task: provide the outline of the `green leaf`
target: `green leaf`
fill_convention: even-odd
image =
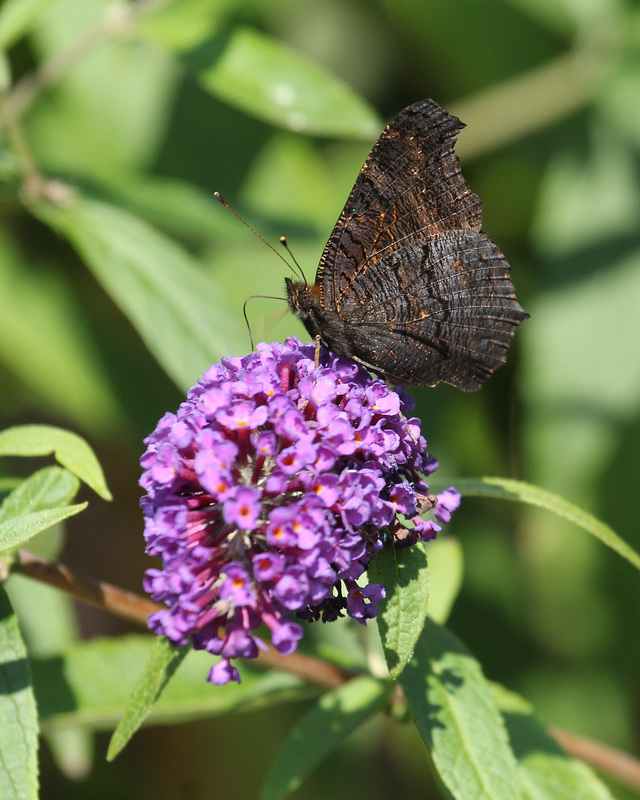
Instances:
[[[243,206],[249,207],[256,215],[266,215],[274,220],[284,220],[288,227],[295,224],[310,225],[319,233],[319,246],[323,245],[335,222],[336,216],[349,193],[366,152],[351,171],[346,168],[337,169],[318,148],[315,140],[287,132],[274,131],[262,148],[245,180],[242,195]],[[291,241],[297,252],[299,243],[296,239]]]
[[[603,430],[607,437],[611,426],[625,424],[640,412],[640,361],[634,342],[640,341],[640,321],[635,300],[640,294],[640,248],[636,239],[637,219],[634,209],[640,207],[640,187],[630,174],[635,168],[637,151],[614,142],[609,143],[611,151],[595,168],[589,163],[573,163],[570,173],[555,177],[555,198],[541,201],[553,222],[545,224],[539,235],[551,256],[545,267],[552,273],[565,268],[565,277],[578,270],[593,271],[589,275],[543,294],[530,307],[532,324],[523,329],[524,379],[527,401],[538,415],[551,406],[559,409],[546,423],[562,429],[585,424]],[[568,472],[581,483],[590,481],[592,474],[587,462],[608,456],[606,449],[575,452],[564,440],[556,461],[549,466],[563,475]],[[543,448],[544,439],[530,450],[543,464],[542,469],[547,475],[548,447]],[[609,256],[603,255],[615,235],[627,243]],[[603,196],[613,186],[615,190],[609,204]],[[539,428],[541,420],[536,416],[531,425]],[[597,329],[590,323],[595,314],[598,319]],[[597,178],[588,179],[591,170],[598,172]],[[592,207],[598,199],[602,213]],[[602,259],[607,263],[603,281]],[[594,198],[594,204],[588,204],[589,195]],[[580,405],[580,414],[572,409]]]
[[[634,63],[631,59],[622,59],[617,70],[611,74],[599,98],[599,112],[605,116],[611,129],[615,130],[616,134],[622,134],[637,146],[640,141],[640,112],[633,103],[633,98],[637,97],[640,89],[640,77]],[[640,36],[640,16],[637,8],[635,18],[629,25],[629,32],[635,41],[632,46],[637,53]],[[618,147],[618,141],[614,140],[613,145]]]
[[[189,388],[209,365],[222,356],[233,352],[246,337],[239,322],[241,315],[232,315],[222,290],[191,256],[174,242],[131,214],[102,202],[79,198],[63,208],[39,204],[35,210],[42,219],[62,231],[77,249],[97,278],[134,325],[150,350],[169,375],[183,389]]]
[[[65,469],[54,466],[43,468],[27,478],[5,498],[0,507],[0,522],[27,514],[32,512],[64,506],[70,502],[78,491],[80,483],[78,478]]]
[[[0,754],[0,797],[33,800],[38,797],[38,775],[37,758],[38,730],[37,713],[25,647],[20,634],[17,621],[4,589],[0,586]]]
[[[105,428],[119,429],[125,410],[119,406],[113,387],[89,330],[81,297],[74,297],[72,289],[53,265],[26,255],[5,227],[0,236],[0,296],[2,300],[2,312],[0,316],[0,360],[5,370],[22,384],[21,394],[34,393],[51,416],[64,417],[85,430],[105,432]]]
[[[29,31],[33,22],[44,8],[52,2],[52,0],[4,0],[0,10],[0,48],[7,49],[15,42]]]
[[[513,750],[518,762],[518,770],[525,797],[534,800],[611,800],[612,796],[606,787],[586,764],[567,755],[533,715],[530,705],[522,698],[497,684],[491,684],[491,692],[502,714]]]
[[[190,49],[205,41],[223,22],[236,5],[236,0],[179,0],[181,1],[157,4],[151,11],[140,17],[137,27],[142,34],[150,36],[164,46],[177,51],[182,51]]]
[[[20,546],[38,533],[80,512],[89,504],[85,502],[80,504],[30,513],[0,523],[0,552]]]
[[[409,548],[385,547],[377,553],[375,558],[368,567],[369,582],[382,584],[386,591],[386,597],[380,604],[377,620],[386,660],[391,676],[396,679],[407,665],[422,631],[426,619],[429,590],[429,581],[426,552],[423,544],[419,543]]]
[[[123,31],[116,33],[120,11],[111,0],[56,0],[38,20],[30,39],[30,50],[45,63],[62,58],[66,65],[56,78],[56,91],[48,94],[46,102],[35,103],[29,112],[29,141],[38,157],[38,163],[52,173],[88,176],[103,175],[122,168],[145,169],[154,159],[164,140],[168,111],[175,96],[178,66],[174,58],[154,42],[138,38],[136,42]]]
[[[0,93],[6,93],[9,89],[11,85],[11,66],[5,52],[0,49]]]
[[[453,482],[458,490],[465,496],[483,496],[516,501],[544,508],[572,522],[590,533],[637,568],[640,569],[640,555],[623,540],[608,526],[590,514],[555,494],[536,486],[520,481],[495,477],[485,477],[478,479],[458,479]]]
[[[200,73],[200,81],[203,87],[224,101],[274,125],[290,130],[313,135],[371,140],[379,134],[382,125],[373,110],[346,85],[317,65],[273,39],[251,28],[235,28],[228,36],[219,42],[219,52],[214,62]]]
[[[564,37],[578,37],[577,30],[587,31],[592,30],[594,25],[602,25],[607,17],[615,17],[616,5],[607,0],[584,3],[575,3],[570,0],[508,0],[512,5],[527,14],[533,19]],[[608,19],[607,24],[614,26],[614,19]]]
[[[123,710],[128,703],[136,676],[142,673],[156,644],[156,636],[130,634],[122,637],[96,638],[71,644],[52,657],[32,659],[34,684],[43,730],[55,730],[81,724],[94,729],[113,729],[121,718]],[[224,687],[214,687],[205,679],[214,659],[208,652],[190,650],[151,709],[143,724],[175,724],[230,712],[261,708],[286,701],[306,699],[317,696],[319,689],[308,685],[296,676],[272,670],[268,672],[241,664],[242,684],[233,682]]]
[[[462,584],[463,570],[463,550],[458,540],[449,536],[432,541],[428,548],[430,584],[428,613],[430,618],[440,624],[444,624],[448,617]]]
[[[187,647],[179,648],[175,647],[164,637],[158,637],[144,671],[133,690],[130,700],[123,717],[118,724],[110,742],[106,759],[110,761],[115,758],[142,724],[167,683],[188,651]]]
[[[14,490],[16,488],[23,482],[22,479],[15,477],[10,477],[0,477],[0,493],[7,493]]]
[[[456,800],[517,800],[522,797],[514,755],[510,749],[505,728],[479,664],[448,630],[428,619],[411,660],[402,674],[400,680],[420,734],[429,750],[439,777]]]
[[[88,485],[101,497],[111,501],[112,497],[107,487],[102,469],[93,451],[84,439],[72,432],[48,425],[23,425],[12,427],[0,432],[0,456],[43,456],[54,453],[58,462]]]
[[[16,572],[12,572],[7,585],[7,591],[20,623],[20,629],[27,645],[40,721],[41,703],[38,693],[37,677],[34,671],[34,659],[54,659],[78,638],[77,612],[69,595],[46,584],[35,581]],[[41,730],[56,766],[62,773],[73,780],[85,779],[90,772],[93,754],[93,733],[87,726],[77,725],[59,729]],[[38,551],[37,555],[43,555],[43,537],[38,537],[37,543],[32,540],[29,544],[30,551]],[[57,697],[62,685],[58,682],[49,688]],[[49,552],[44,556],[56,558],[56,553]],[[90,671],[86,674],[94,679],[94,673]],[[62,690],[63,695],[68,698],[69,694]]]
[[[331,752],[357,727],[383,706],[393,687],[393,683],[362,676],[351,680],[336,689],[322,695],[314,708],[296,725],[286,745],[280,752],[267,778],[259,800],[278,800],[297,788],[321,761]]]
[[[115,173],[102,177],[98,186],[100,191],[114,205],[121,206],[171,235],[204,241],[208,243],[212,240],[247,240],[247,231],[213,196],[192,184],[178,179],[131,172]]]

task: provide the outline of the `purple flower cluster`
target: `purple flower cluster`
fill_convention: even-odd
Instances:
[[[304,628],[291,617],[329,621],[345,613],[363,623],[377,614],[377,603],[386,595],[382,586],[356,584],[377,549],[389,538],[405,544],[434,538],[440,526],[419,516],[432,507],[437,520],[447,523],[460,498],[453,488],[434,498],[420,476],[432,472],[438,463],[427,455],[418,420],[405,417],[411,403],[360,367],[321,350],[320,366],[314,363],[315,347],[292,338],[281,344],[259,344],[256,352],[242,358],[227,358],[207,370],[175,414],[167,413],[144,443],[148,446],[140,462],[144,470],[140,483],[147,493],[142,500],[148,554],[162,558],[162,569],[147,570],[144,589],[168,607],[150,616],[149,628],[181,646],[188,643],[222,657],[207,676],[216,685],[240,678],[230,658],[254,658],[265,644],[254,631],[265,625],[275,648],[285,655],[295,650]]]

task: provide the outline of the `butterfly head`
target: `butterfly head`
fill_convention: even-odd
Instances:
[[[285,283],[288,304],[291,310],[302,322],[312,338],[319,336],[326,346],[331,346],[327,341],[327,313],[322,304],[319,285],[315,284],[308,284],[302,281],[295,281],[287,277]]]
[[[294,281],[286,276],[285,283],[288,304],[291,310],[306,326],[306,319],[312,314],[314,310],[321,310],[321,302],[317,285],[311,285],[301,281]]]

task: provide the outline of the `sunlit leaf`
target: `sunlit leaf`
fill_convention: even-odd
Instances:
[[[220,43],[220,51],[212,64],[200,73],[200,80],[203,87],[221,99],[261,119],[286,129],[314,135],[372,140],[380,131],[382,126],[372,109],[348,87],[316,64],[295,53],[283,44],[255,30],[247,28],[237,28]]]
[[[508,742],[506,730],[479,664],[456,638],[447,630],[428,619],[411,660],[399,678],[412,711],[416,725],[429,751],[439,777],[455,800],[517,800],[522,797],[515,759]]]
[[[54,0],[5,0],[0,7],[0,48],[8,48],[16,41],[28,32],[33,22],[45,7]]]
[[[68,471],[55,466],[40,469],[26,479],[4,499],[0,507],[0,522],[32,512],[63,506],[70,502],[78,491],[80,484],[78,478]]]
[[[192,184],[177,179],[136,173],[122,173],[103,178],[100,183],[100,190],[107,194],[109,201],[145,219],[152,224],[173,235],[208,241],[214,240],[247,240],[247,230],[214,198],[213,193],[208,194]]]
[[[105,500],[112,499],[104,478],[102,469],[92,449],[84,439],[73,432],[47,425],[20,425],[0,431],[0,456],[44,456],[53,453],[60,464],[83,481]]]
[[[104,365],[90,336],[81,305],[74,298],[69,287],[55,270],[38,269],[19,249],[18,242],[4,232],[0,236],[0,295],[2,299],[2,312],[0,316],[0,358],[5,369],[17,378],[26,389],[42,402],[49,412],[64,416],[86,430],[101,430],[119,423],[121,412]]]
[[[296,789],[311,772],[358,726],[382,707],[393,687],[393,683],[362,676],[351,680],[336,689],[324,694],[308,714],[296,725],[283,749],[279,753],[270,771],[260,796],[260,800],[280,800]]]
[[[43,61],[60,58],[61,54],[72,54],[56,81],[56,92],[31,107],[29,117],[29,140],[38,153],[41,163],[56,171],[85,175],[104,175],[115,169],[142,167],[152,159],[163,133],[168,104],[173,95],[177,75],[176,64],[171,55],[150,40],[139,38],[134,42],[127,36],[114,35],[123,10],[109,0],[56,0],[38,19],[31,36],[30,47]]]
[[[4,589],[0,586],[0,754],[0,797],[34,800],[38,797],[38,773],[37,760],[38,726],[36,705],[32,688],[26,650],[19,631],[18,624]]]
[[[221,24],[236,5],[235,0],[180,0],[180,2],[159,3],[139,18],[137,26],[140,33],[150,36],[164,46],[179,51],[190,49],[206,40]]]
[[[534,800],[611,800],[612,796],[607,788],[585,763],[567,755],[534,716],[530,705],[522,698],[494,682],[490,687],[495,701],[502,714],[513,750],[518,762],[518,772],[526,799]]]
[[[637,568],[640,569],[640,555],[623,540],[608,526],[590,514],[555,494],[539,487],[521,481],[492,477],[485,477],[478,479],[455,479],[455,485],[464,496],[484,496],[521,502],[544,508],[572,522],[590,533]]]
[[[429,578],[425,548],[421,543],[408,548],[386,547],[377,553],[376,557],[368,567],[368,575],[370,583],[379,583],[385,588],[386,598],[380,603],[377,621],[387,662],[391,676],[396,678],[407,665],[423,628],[427,613],[429,589]]]
[[[151,351],[173,380],[184,389],[190,387],[207,367],[222,356],[235,353],[239,341],[247,339],[239,323],[240,314],[234,316],[222,291],[189,254],[176,243],[133,215],[108,204],[88,199],[79,199],[64,207],[38,206],[36,210],[45,220],[63,232],[77,249],[97,278],[132,322]]]
[[[354,164],[352,172],[332,170],[311,139],[277,130],[262,149],[245,182],[243,192],[243,201],[259,214],[267,215],[276,220],[283,219],[283,224],[290,228],[296,224],[311,225],[326,239],[349,192],[366,154],[366,145],[363,145],[362,159]],[[291,245],[296,249],[296,240],[292,238]]]
[[[432,619],[440,624],[444,624],[448,617],[461,587],[463,575],[463,549],[459,541],[449,536],[443,536],[430,543],[428,548],[430,587],[429,594],[428,614]]]
[[[12,518],[0,523],[0,551],[14,548],[23,544],[35,535],[84,510],[88,506],[87,502],[79,504],[29,513],[18,517]]]

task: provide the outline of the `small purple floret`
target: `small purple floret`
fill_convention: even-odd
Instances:
[[[434,515],[441,524],[446,524],[450,521],[452,512],[459,507],[461,500],[461,495],[455,488],[451,487],[437,496],[437,502],[434,511]]]
[[[357,586],[350,591],[347,600],[347,609],[348,615],[365,625],[367,619],[375,617],[378,612],[377,605],[386,595],[384,588],[378,584],[370,584],[362,588]]]
[[[314,364],[315,347],[290,338],[286,343],[259,344],[256,352],[242,358],[226,358],[208,369],[175,414],[165,414],[146,441],[147,449],[141,460],[145,533],[148,554],[162,559],[162,568],[147,570],[144,589],[168,607],[149,617],[150,630],[180,645],[190,643],[221,658],[211,669],[207,680],[218,685],[241,680],[232,658],[254,659],[266,645],[256,632],[260,628],[267,631],[275,648],[284,655],[294,652],[305,628],[291,618],[331,621],[346,613],[363,624],[376,615],[385,591],[379,584],[357,585],[369,563],[386,541],[401,540],[404,545],[434,538],[441,526],[419,514],[434,503],[421,476],[433,472],[438,463],[427,454],[418,419],[405,416],[413,406],[411,400],[354,364],[321,350],[319,367]],[[453,488],[438,495],[433,514],[439,523],[447,523],[461,498]]]

